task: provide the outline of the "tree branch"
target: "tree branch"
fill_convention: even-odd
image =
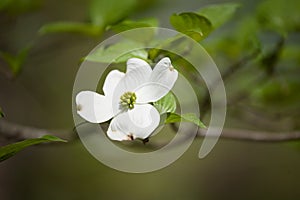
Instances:
[[[279,142],[296,141],[300,141],[300,131],[286,132],[285,134],[284,132],[278,133],[259,131],[254,131],[242,129],[223,129],[222,133],[220,137],[220,138],[236,140],[250,141],[259,142]],[[197,136],[198,137],[204,137],[206,132],[206,130],[202,129],[198,131]],[[216,136],[212,136],[210,137],[214,137]]]
[[[77,138],[76,134],[74,134],[74,131],[54,131],[27,126],[16,124],[8,121],[4,119],[0,119],[0,137],[5,138],[3,139],[21,140],[40,137],[47,134],[54,135],[60,137],[69,141],[73,140]],[[226,139],[239,140],[259,142],[277,142],[296,141],[300,141],[300,132],[298,131],[283,133],[275,133],[260,131],[253,131],[241,129],[223,129],[222,133],[220,137]],[[199,129],[198,134],[197,132],[197,137],[205,137],[206,129]],[[176,124],[172,124],[172,129],[177,130]],[[214,136],[208,136],[211,137],[216,137]]]
[[[73,131],[68,131],[62,130],[58,131],[52,130],[42,129],[34,127],[26,126],[10,122],[4,119],[0,119],[0,137],[9,140],[13,140],[17,141],[22,140],[33,138],[37,138],[42,136],[45,135],[54,135],[62,138],[67,140],[71,140],[75,138],[76,136]]]

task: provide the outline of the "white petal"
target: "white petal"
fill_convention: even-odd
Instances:
[[[109,138],[113,140],[129,140],[139,138],[144,139],[150,136],[153,131],[159,126],[160,116],[157,110],[153,106],[149,104],[144,105],[135,105],[134,109],[128,111],[120,114],[113,119],[111,123],[107,132]]]
[[[119,85],[123,86],[125,91],[126,92],[130,91],[131,92],[139,86],[149,80],[152,72],[150,65],[143,60],[136,58],[132,58],[127,61],[127,70],[124,78],[121,80]]]
[[[119,82],[115,89],[113,94],[112,97],[113,103],[112,101],[113,109],[114,113],[116,114],[120,112],[122,108],[119,105],[120,101],[120,97],[126,92],[134,92],[136,88],[145,83],[149,80],[152,72],[152,70],[148,63],[140,59],[136,58],[132,58],[127,61],[127,71],[125,75]]]
[[[121,141],[126,140],[131,140],[131,139],[127,134],[126,136],[126,132],[122,131],[118,125],[117,121],[117,117],[115,117],[111,122],[107,131],[107,134],[110,139],[113,140]],[[124,113],[120,114],[121,115]]]
[[[127,69],[126,73],[127,73],[131,71],[137,69],[135,68],[139,68],[143,67],[145,71],[149,71],[146,73],[150,73],[149,74],[153,71],[152,70],[149,64],[145,61],[141,59],[137,58],[130,58],[132,59],[128,59],[127,64]]]
[[[83,118],[88,121],[92,123],[101,123],[106,121],[110,119],[114,116],[112,106],[112,100],[109,98],[92,91],[83,91],[79,93],[78,93],[76,97],[77,113]]]
[[[178,73],[176,69],[174,69],[169,58],[168,59],[167,57],[160,60],[155,67],[151,75],[150,80],[149,82],[142,85],[136,89],[137,100],[137,103],[143,103],[154,102],[158,100],[167,94],[172,88],[177,79],[178,75]]]
[[[117,70],[112,70],[107,76],[104,83],[103,87],[103,91],[106,96],[108,96],[112,94],[113,94],[113,93],[115,89],[115,88],[120,81],[124,76],[125,75],[124,73]]]

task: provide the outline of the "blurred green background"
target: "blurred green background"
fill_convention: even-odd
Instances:
[[[224,199],[298,199],[300,195],[299,185],[300,173],[300,152],[298,143],[267,143],[239,141],[221,139],[206,159],[198,159],[198,153],[202,140],[198,138],[185,154],[171,165],[159,171],[143,174],[129,174],[110,169],[92,157],[78,140],[65,144],[54,144],[34,146],[23,151],[14,157],[0,164],[0,200],[16,199],[28,200],[51,199]],[[229,102],[226,127],[273,131],[274,132],[300,130],[300,98],[300,68],[299,37],[300,23],[299,4],[297,0],[285,1],[254,1],[240,0],[241,7],[230,21],[201,42],[212,56],[221,72],[225,72],[227,66],[238,61],[258,46],[262,54],[248,62],[247,66],[238,71],[225,82]],[[30,52],[22,64],[22,69],[15,78],[4,58],[0,60],[0,105],[8,120],[21,124],[50,129],[73,129],[72,109],[72,91],[73,83],[81,59],[102,40],[113,34],[107,31],[101,36],[90,36],[69,33],[49,34],[42,35],[38,33],[41,27],[49,22],[62,21],[87,22],[89,1],[81,0],[1,0],[0,15],[0,50],[14,55],[31,44]],[[166,0],[145,0],[139,2],[137,9],[129,15],[132,20],[148,17],[157,17],[161,27],[172,28],[168,18],[174,13],[197,10],[206,5],[233,1],[209,0],[170,1]],[[284,48],[280,50],[280,56],[271,57],[274,48],[280,38],[284,38]],[[0,145],[8,142],[0,139]],[[276,68],[272,65],[272,61],[276,61]],[[258,37],[252,38],[259,31]]]

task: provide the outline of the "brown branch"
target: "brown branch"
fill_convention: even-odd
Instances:
[[[44,135],[49,134],[54,135],[60,137],[69,141],[76,139],[76,134],[72,131],[54,131],[27,126],[16,124],[8,121],[4,119],[0,119],[0,137],[7,139],[16,140],[21,140],[40,137]],[[277,142],[296,141],[300,141],[300,132],[298,131],[283,133],[275,133],[259,131],[253,131],[241,129],[240,130],[236,129],[223,129],[222,133],[220,138],[226,139],[239,140],[259,142]],[[197,136],[200,137],[205,137],[206,129],[199,129]],[[176,125],[172,124],[173,131],[176,131],[177,129]],[[214,137],[213,135],[209,137]]]
[[[27,139],[40,137],[44,135],[54,135],[61,138],[68,140],[70,140],[74,139],[76,135],[71,131],[59,131],[43,129],[18,124],[11,122],[8,121],[4,119],[0,119],[0,137],[4,139],[17,141]]]
[[[284,132],[278,133],[259,131],[254,131],[242,129],[223,129],[222,133],[220,137],[220,138],[236,140],[250,141],[259,142],[279,142],[296,141],[300,141],[300,131],[286,132],[285,134]],[[202,129],[198,131],[197,136],[200,137],[204,137],[206,132],[206,130]],[[210,136],[213,137],[215,136]]]

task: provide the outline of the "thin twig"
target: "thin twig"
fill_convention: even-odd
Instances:
[[[279,133],[271,132],[259,131],[255,131],[243,129],[229,129],[227,128],[222,130],[222,132],[220,136],[221,139],[225,139],[240,140],[244,141],[263,142],[281,142],[296,141],[300,141],[300,131],[284,132]],[[195,136],[200,137],[205,137],[206,135],[206,129],[198,129],[197,135]],[[178,132],[178,128],[175,123],[171,124],[170,125],[174,132]],[[208,137],[217,137],[214,135],[208,135]]]
[[[0,137],[4,139],[17,141],[27,139],[36,138],[40,137],[44,135],[54,135],[62,138],[68,140],[73,140],[76,136],[73,131],[71,131],[59,130],[61,131],[43,129],[29,126],[22,125],[7,121],[8,120],[2,119],[0,121]]]
[[[254,131],[242,129],[223,129],[222,133],[220,137],[221,138],[225,139],[240,140],[246,141],[261,142],[281,142],[296,141],[300,141],[300,131],[286,132],[285,134],[284,132],[278,133],[259,131]],[[205,136],[206,130],[202,129],[198,131],[197,136],[199,137],[203,137]],[[208,136],[211,137],[216,137],[214,136]]]
[[[69,141],[76,139],[76,134],[72,131],[52,131],[44,129],[41,129],[33,127],[21,125],[7,121],[8,120],[0,119],[0,137],[6,139],[21,140],[40,137],[44,135],[49,134],[54,135],[60,137]],[[224,139],[241,140],[259,142],[277,142],[296,141],[300,141],[300,132],[298,131],[283,133],[275,133],[260,131],[253,131],[241,129],[224,129],[220,137]],[[198,137],[204,137],[206,132],[204,129],[200,129],[197,134]],[[177,128],[176,125],[172,123],[172,127],[176,132]],[[208,136],[211,137],[216,137],[214,136]]]

